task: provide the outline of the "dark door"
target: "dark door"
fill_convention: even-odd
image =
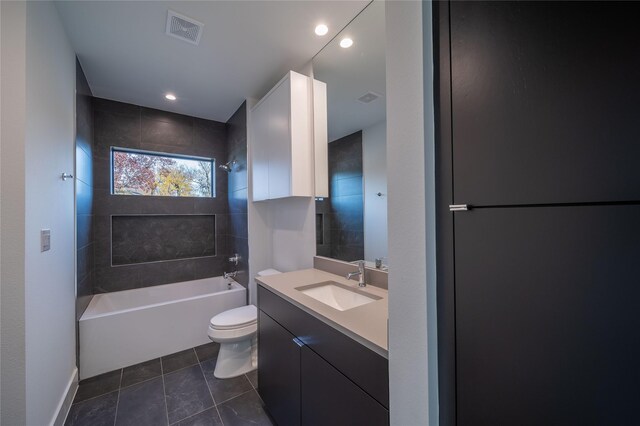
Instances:
[[[637,124],[640,62],[640,2],[469,2],[434,3],[437,107],[436,115],[438,194],[438,294],[441,425],[640,425],[637,407],[640,395],[640,128]],[[470,211],[449,211],[449,204],[471,204]]]
[[[302,387],[302,425],[307,426],[325,426],[329,425],[338,426],[387,426],[389,422],[389,412],[379,403],[318,355],[306,346],[301,349],[302,367],[301,373]]]
[[[452,1],[450,5],[454,191],[454,204],[495,205],[640,200],[640,127],[637,123],[640,112],[638,71],[640,67],[640,2],[514,2]]]
[[[279,324],[263,312],[259,310],[258,335],[259,348],[258,353],[258,390],[269,412],[279,426],[300,425],[300,347],[292,335]]]
[[[640,364],[640,206],[560,206],[529,208],[486,208],[455,214],[457,362],[458,425],[623,425],[640,424]]]

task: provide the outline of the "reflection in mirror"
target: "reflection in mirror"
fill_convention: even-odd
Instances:
[[[376,259],[379,268],[386,269],[387,261],[387,189],[386,166],[385,37],[384,2],[377,0],[370,4],[322,50],[313,59],[314,78],[327,84],[327,113],[329,145],[328,151],[329,171],[329,197],[316,200],[316,238],[318,255],[346,261],[367,260],[367,266],[376,267]],[[342,47],[346,38],[354,42],[348,47]]]

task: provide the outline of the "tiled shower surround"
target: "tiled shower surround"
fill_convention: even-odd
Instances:
[[[93,204],[93,176],[92,163],[94,140],[92,97],[92,93],[79,61],[76,60],[76,143],[75,147],[76,163],[76,192],[77,208],[76,215],[77,237],[77,284],[76,317],[80,316],[90,301],[93,292],[95,273],[93,258],[95,244],[93,232],[94,225]]]
[[[316,201],[316,215],[323,215],[317,217],[317,229],[322,231],[322,238],[317,238],[317,255],[347,261],[364,259],[363,172],[362,141],[362,132],[359,131],[330,143],[328,149],[330,190],[328,198]]]
[[[240,261],[238,267],[239,273],[235,280],[247,288],[249,280],[248,273],[248,235],[247,202],[248,181],[247,176],[247,137],[246,114],[246,103],[243,103],[227,123],[227,139],[228,155],[227,160],[236,162],[232,171],[228,176],[229,222],[229,245],[231,252],[240,254]]]
[[[91,105],[93,109],[93,252],[84,262],[92,262],[95,271],[90,294],[124,290],[217,276],[234,269],[227,259],[235,252],[242,253],[245,264],[248,250],[246,236],[246,198],[228,196],[244,186],[246,195],[246,129],[240,129],[244,122],[236,123],[231,119],[228,124],[93,97]],[[111,195],[111,169],[110,155],[112,147],[129,148],[164,153],[215,158],[215,198]],[[230,145],[238,162],[244,164],[244,171],[232,172],[234,185],[231,189],[230,174],[217,167],[228,161]],[[244,104],[233,117],[244,115]],[[241,135],[244,131],[244,137],[234,137],[232,145],[228,135]]]

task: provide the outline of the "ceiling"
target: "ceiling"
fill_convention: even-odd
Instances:
[[[368,6],[333,40],[313,59],[314,78],[327,83],[328,123],[328,134],[330,142],[385,120],[386,116],[385,22],[385,2],[376,0]],[[381,96],[370,103],[363,103],[357,100],[368,92],[374,92]],[[346,37],[353,39],[353,45],[347,49],[339,46],[340,41]]]
[[[59,1],[56,5],[72,45],[80,61],[94,96],[225,122],[247,97],[260,98],[290,69],[300,69],[355,16],[367,5],[366,1],[135,1]],[[205,24],[199,45],[195,46],[164,34],[168,9],[173,10]],[[329,33],[322,38],[314,34],[314,27],[321,22],[329,26]],[[178,99],[173,102],[164,99],[166,92],[174,93]]]

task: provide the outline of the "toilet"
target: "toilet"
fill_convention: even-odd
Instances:
[[[208,335],[211,340],[221,344],[214,372],[216,378],[223,379],[236,377],[249,372],[257,368],[257,308],[253,304],[225,311],[211,318],[208,331]],[[257,276],[263,276],[279,274],[278,270],[268,269],[258,273]]]

